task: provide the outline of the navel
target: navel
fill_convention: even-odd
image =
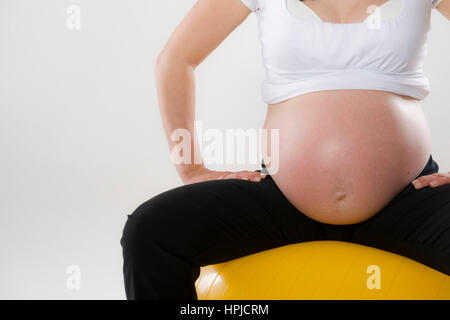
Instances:
[[[346,194],[344,192],[340,191],[339,190],[336,194],[336,200],[339,201],[343,200],[346,196]]]

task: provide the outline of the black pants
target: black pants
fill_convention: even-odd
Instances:
[[[434,188],[426,187],[418,190],[410,183],[386,206],[374,216],[360,223],[348,225],[332,225],[319,222],[309,218],[296,209],[281,192],[269,174],[261,183],[236,179],[211,180],[180,186],[157,195],[140,205],[127,219],[120,242],[123,248],[125,289],[127,299],[197,299],[195,282],[199,275],[201,266],[219,263],[261,251],[289,244],[317,240],[336,240],[352,242],[390,251],[411,258],[450,276],[450,184]],[[419,176],[437,173],[439,168],[431,156]],[[267,172],[263,164],[262,171]]]

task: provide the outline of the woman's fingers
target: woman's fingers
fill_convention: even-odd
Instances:
[[[259,182],[267,176],[259,171],[249,171],[247,170],[235,172],[231,171],[220,171],[212,170],[205,168],[201,170],[197,170],[189,176],[183,176],[182,178],[184,184],[189,184],[199,182],[212,180],[231,179],[242,179],[242,180]]]
[[[245,180],[250,181],[259,182],[266,177],[266,174],[261,173],[256,171],[241,171],[237,172],[230,172],[227,176],[227,178],[233,178]]]
[[[258,172],[251,171],[249,172],[251,175],[251,180],[254,181],[259,182],[266,177],[266,174],[265,174]]]
[[[413,180],[412,183],[416,189],[420,189],[428,186],[431,187],[436,187],[441,186],[446,184],[450,184],[450,173],[434,173],[434,174],[422,176],[417,179]]]
[[[259,172],[249,171],[244,171],[241,173],[242,179],[250,181],[260,182],[266,175]]]
[[[256,181],[260,182],[261,180],[266,178],[266,174],[258,172],[254,172]]]

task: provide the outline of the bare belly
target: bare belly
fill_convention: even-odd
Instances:
[[[360,90],[333,90],[309,93],[269,106],[264,128],[268,131],[268,149],[263,148],[263,158],[268,170],[277,185],[289,201],[300,211],[311,218],[324,223],[333,224],[352,224],[366,220],[378,212],[386,205],[409,183],[423,170],[431,152],[431,135],[419,101],[414,99],[382,91]],[[278,147],[270,137],[270,129],[279,129]]]

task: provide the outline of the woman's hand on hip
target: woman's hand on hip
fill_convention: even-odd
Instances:
[[[436,173],[422,176],[412,181],[412,183],[416,189],[420,189],[427,186],[432,187],[436,187],[441,186],[446,184],[450,184],[450,172],[448,173]]]
[[[205,181],[211,180],[232,179],[239,179],[249,181],[259,182],[266,177],[266,174],[256,171],[249,171],[247,170],[234,172],[232,171],[221,171],[211,170],[204,167],[198,167],[196,169],[183,174],[181,178],[184,184],[188,184]]]

